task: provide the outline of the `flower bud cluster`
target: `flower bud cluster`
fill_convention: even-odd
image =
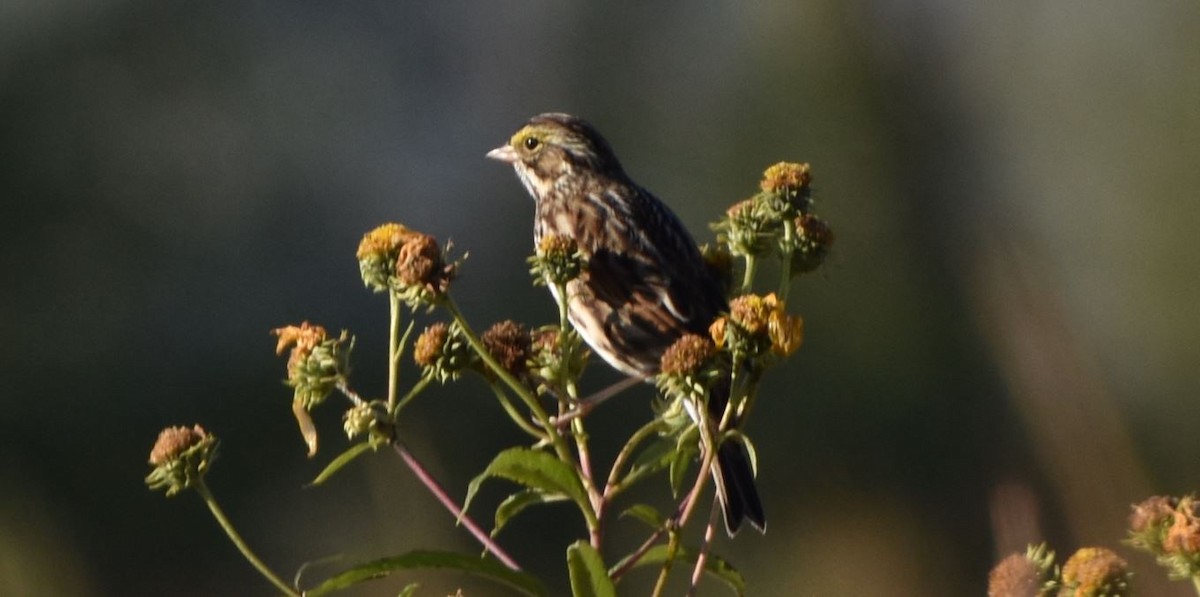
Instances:
[[[1155,555],[1158,563],[1169,569],[1172,577],[1181,579],[1200,577],[1200,501],[1191,495],[1180,498],[1165,496],[1155,496],[1131,507],[1129,544]]]
[[[730,302],[729,315],[718,317],[709,328],[711,338],[719,349],[728,346],[730,350],[754,357],[769,353],[779,357],[788,357],[799,348],[803,339],[803,320],[786,312],[784,304],[772,293],[765,296],[750,294],[737,297]]]
[[[831,229],[812,212],[811,170],[808,164],[781,162],[766,169],[760,184],[760,192],[731,206],[723,219],[713,224],[712,228],[718,233],[718,240],[727,246],[732,255],[753,257],[762,256],[775,249],[779,255],[794,255],[790,271],[795,274],[813,271],[823,262],[832,244],[833,236]]]
[[[366,286],[377,292],[392,291],[412,308],[435,305],[446,292],[457,271],[458,262],[450,262],[434,237],[407,228],[400,224],[391,223],[382,225],[367,233],[360,242],[356,255],[359,262],[361,276]]]

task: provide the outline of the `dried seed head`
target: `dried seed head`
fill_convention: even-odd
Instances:
[[[509,319],[495,324],[481,335],[481,339],[486,349],[499,363],[507,371],[515,375],[523,374],[527,369],[527,362],[529,358],[531,349],[531,338],[524,326]]]

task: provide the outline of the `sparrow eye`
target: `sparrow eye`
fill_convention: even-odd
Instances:
[[[531,136],[524,138],[523,144],[526,149],[531,151],[535,149],[539,146],[540,142],[536,137]]]

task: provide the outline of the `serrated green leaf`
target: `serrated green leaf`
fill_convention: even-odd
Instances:
[[[662,527],[665,522],[661,515],[656,508],[646,504],[637,504],[627,509],[620,514],[620,518],[631,517],[643,522],[653,529],[658,529]]]
[[[563,501],[569,499],[563,494],[550,494],[530,489],[515,493],[507,497],[497,508],[495,514],[495,525],[490,535],[495,537],[506,524],[510,520],[527,507],[539,504]]]
[[[313,481],[309,483],[309,486],[316,486],[321,484],[327,480],[336,472],[367,450],[371,448],[370,441],[364,441],[353,446],[345,451],[330,462]]]
[[[740,572],[720,556],[711,553],[706,556],[704,569],[707,574],[723,582],[739,597],[745,596],[745,581]],[[667,545],[656,545],[646,552],[632,568],[661,564],[666,561],[669,550]],[[694,564],[696,560],[696,552],[688,548],[680,547],[676,550],[675,558]],[[613,570],[622,568],[628,556],[614,566]]]
[[[546,591],[539,580],[526,573],[512,570],[493,559],[450,552],[415,550],[402,555],[371,561],[346,570],[331,577],[312,589],[305,591],[305,596],[314,597],[346,588],[370,580],[383,578],[397,571],[424,569],[445,569],[454,570],[489,580],[516,590],[523,594],[538,597],[546,595]]]
[[[503,478],[547,493],[564,495],[574,501],[584,510],[588,510],[590,505],[584,488],[574,469],[547,452],[520,447],[507,449],[497,455],[484,471],[474,478],[469,485],[463,508],[464,514],[483,481],[492,477]]]
[[[568,565],[572,595],[576,597],[615,597],[616,593],[615,586],[610,578],[599,553],[588,542],[580,540],[568,547],[567,554]]]

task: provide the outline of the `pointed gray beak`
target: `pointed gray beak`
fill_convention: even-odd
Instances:
[[[510,145],[507,144],[490,151],[486,154],[487,158],[493,159],[507,163],[515,163],[518,159],[518,155],[514,148]]]

